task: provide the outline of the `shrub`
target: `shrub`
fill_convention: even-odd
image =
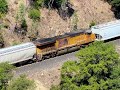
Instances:
[[[113,45],[104,43],[102,42],[94,42],[87,47],[82,49],[78,52],[77,51],[76,57],[77,55],[78,59],[77,61],[69,61],[63,64],[61,71],[61,77],[60,90],[120,90],[120,65],[119,56],[115,49],[115,47]]]
[[[8,86],[8,81],[12,79],[13,75],[12,70],[14,67],[14,66],[7,63],[0,63],[0,90],[6,90],[7,84]]]
[[[22,3],[20,3],[18,11],[17,11],[15,19],[16,19],[16,23],[17,22],[23,23],[22,22],[25,18],[26,12],[26,8],[24,4]]]
[[[35,21],[40,20],[40,15],[41,15],[39,10],[35,9],[31,9],[29,13],[29,17]]]
[[[35,85],[34,81],[27,79],[28,78],[24,75],[21,75],[20,77],[15,80],[13,80],[10,84],[8,88],[8,90],[34,90],[35,86]]]
[[[57,8],[57,9],[61,7],[64,2],[65,4],[66,0],[56,0],[52,1],[48,0],[44,0],[44,5],[47,7],[51,6],[51,8]]]
[[[7,13],[8,9],[8,5],[6,1],[7,0],[0,0],[0,13],[4,13],[3,14]]]
[[[27,24],[25,18],[26,12],[26,8],[24,4],[22,2],[19,6],[19,9],[16,16],[16,23],[15,30],[14,31],[19,34],[24,35],[26,35],[27,29]],[[20,25],[18,25],[19,22]]]
[[[89,26],[91,29],[91,27],[96,25],[97,24],[93,21],[92,21]]]
[[[73,31],[76,31],[78,28],[78,23],[79,21],[78,16],[76,12],[74,12],[72,21],[73,27]]]
[[[115,17],[118,19],[120,19],[120,0],[106,0],[108,3],[112,5],[112,6],[111,10],[114,11]]]
[[[14,46],[20,44],[20,42],[14,41],[12,42],[12,46]]]
[[[0,13],[0,19],[4,19],[2,18],[6,15],[1,12]]]
[[[43,6],[43,5],[47,7],[48,9],[48,7],[55,8],[60,8],[62,4],[66,2],[66,0],[34,0],[33,5],[34,7],[38,9],[38,8]]]
[[[58,7],[62,7],[60,6],[68,0],[55,0],[56,3]]]
[[[15,32],[18,34],[25,36],[27,32],[27,24],[25,19],[23,20],[22,20],[20,25],[19,27],[16,23],[14,31]]]
[[[44,0],[34,0],[33,7],[35,7],[37,10],[38,8],[43,6]]]
[[[13,72],[12,71],[15,67],[12,65],[7,63],[9,62],[4,62],[6,63],[0,63],[0,90],[34,90],[35,88],[35,84],[33,80],[29,80],[25,75],[22,75],[18,78],[14,80],[12,80],[13,76]]]
[[[18,18],[21,23],[25,18],[26,9],[24,4],[22,2],[19,7],[18,16],[19,14]]]
[[[60,86],[59,85],[57,86],[52,85],[50,89],[51,90],[60,90]]]
[[[4,41],[3,36],[0,32],[0,47],[1,49],[4,45]]]
[[[120,7],[120,0],[110,0],[111,4],[116,7]]]
[[[27,24],[25,18],[22,22],[21,27],[23,29],[26,31],[27,31]]]

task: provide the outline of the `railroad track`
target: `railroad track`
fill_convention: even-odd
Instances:
[[[16,71],[15,69],[15,72],[17,76],[23,74],[33,74],[33,73],[45,70],[47,70],[57,67],[62,66],[63,63],[67,61],[73,60],[77,60],[77,57],[76,59],[75,54],[77,51],[70,53],[59,56],[53,58],[47,59],[43,61],[30,64],[25,65],[20,67],[17,67]]]
[[[77,51],[70,53],[59,56],[53,58],[47,59],[43,61],[30,64],[27,64],[23,66],[19,67],[15,70],[16,74],[16,75],[25,74],[29,74],[32,73],[30,74],[41,71],[42,70],[48,70],[52,68],[59,67],[57,66],[62,66],[63,63],[70,60],[77,60],[77,57],[75,57],[75,54]],[[120,37],[118,38],[111,40],[113,41],[109,41],[106,43],[113,43],[116,47],[117,52],[120,53]]]

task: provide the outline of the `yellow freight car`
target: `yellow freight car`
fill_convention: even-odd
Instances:
[[[92,34],[91,31],[81,31],[77,32],[73,32],[67,33],[63,35],[57,36],[50,38],[46,38],[38,40],[37,40],[34,42],[37,47],[37,55],[36,55],[38,60],[41,60],[45,58],[54,57],[56,55],[62,54],[65,53],[70,52],[79,48],[82,46],[94,41],[95,39],[95,34]]]

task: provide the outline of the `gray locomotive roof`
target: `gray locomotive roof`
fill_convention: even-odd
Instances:
[[[49,38],[37,39],[39,40],[34,41],[34,43],[38,46],[46,45],[52,43],[56,42],[57,39],[63,39],[61,38],[71,37],[85,33],[91,32],[89,31],[91,30],[84,31],[86,30],[79,30],[81,31],[77,31],[66,33],[63,35],[61,35]]]
[[[67,33],[64,33],[69,36],[74,36],[82,34],[86,33],[85,32],[85,30],[81,30],[79,31],[75,31]]]
[[[55,38],[42,38],[44,39],[35,40],[41,43],[50,42],[54,42],[55,40]]]
[[[56,41],[56,37],[51,37],[53,38],[47,38],[39,39],[33,42],[38,46],[40,46],[50,43],[54,43]]]

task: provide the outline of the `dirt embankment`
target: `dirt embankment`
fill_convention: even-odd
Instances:
[[[27,42],[30,41],[28,37],[31,32],[38,31],[38,38],[49,37],[50,37],[68,32],[72,30],[73,20],[74,16],[73,16],[66,20],[66,21],[61,18],[57,12],[57,10],[49,10],[45,8],[43,8],[39,11],[41,11],[41,18],[40,22],[37,23],[37,28],[33,30],[32,31],[33,25],[32,21],[28,16],[28,9],[30,6],[29,1],[31,0],[8,0],[9,6],[9,11],[5,18],[3,19],[3,23],[6,25],[8,25],[8,28],[2,28],[4,29],[0,30],[0,33],[2,33],[5,41],[6,46],[8,46],[16,44],[23,42]],[[78,27],[79,29],[83,29],[88,28],[90,23],[94,20],[97,24],[110,21],[115,19],[114,16],[113,12],[109,9],[111,9],[111,6],[107,3],[102,0],[71,0],[72,7],[76,12],[76,14],[78,18]],[[61,67],[55,67],[55,69],[52,69],[48,71],[44,71],[33,73],[34,74],[28,77],[31,78],[35,79],[36,82],[38,87],[37,86],[37,90],[49,90],[50,86],[53,84],[58,84],[60,81],[60,72],[59,68]],[[25,18],[27,22],[28,28],[28,32],[26,36],[24,37],[22,37],[13,32],[16,22],[16,16],[19,10],[19,6],[22,2],[25,6],[26,10]]]
[[[61,70],[60,70],[63,63],[59,63],[58,65],[51,68],[44,70],[39,70],[38,68],[36,72],[35,70],[33,71],[34,73],[28,75],[28,76],[30,79],[34,79],[36,83],[37,88],[35,89],[38,90],[50,90],[50,87],[53,85],[59,85],[60,81]],[[116,40],[111,42],[112,43],[114,43],[116,47],[116,51],[120,54],[120,46],[119,46],[120,44],[120,40]]]
[[[60,82],[60,67],[57,67],[47,70],[36,72],[30,75],[28,75],[29,78],[34,80],[36,84],[36,90],[50,90],[51,86],[54,85],[58,85]]]
[[[28,13],[30,5],[29,2],[31,0],[10,0],[8,1],[9,5],[9,11],[5,18],[4,18],[3,22],[7,25],[8,25],[8,28],[3,30],[2,31],[4,38],[5,41],[7,46],[17,44],[23,42],[28,42],[29,40],[28,35],[29,37],[29,34],[33,33],[37,31],[38,31],[38,36],[36,37],[41,38],[46,37],[50,37],[68,32],[72,30],[73,21],[74,15],[73,15],[69,18],[66,21],[61,18],[57,12],[59,11],[55,10],[49,10],[45,8],[43,8],[39,11],[41,11],[41,21],[36,24],[38,28],[32,29],[34,27],[31,19],[29,18],[28,17]],[[78,18],[78,28],[80,29],[84,28],[88,28],[90,23],[93,21],[94,21],[99,24],[100,23],[101,23],[113,20],[115,19],[114,16],[113,12],[109,9],[111,9],[111,6],[107,3],[101,0],[71,0],[72,7],[76,12],[76,14]],[[25,18],[27,22],[28,28],[28,32],[26,36],[24,37],[19,36],[14,33],[13,33],[16,21],[16,17],[18,13],[19,9],[19,7],[21,3],[23,3],[26,9]]]

